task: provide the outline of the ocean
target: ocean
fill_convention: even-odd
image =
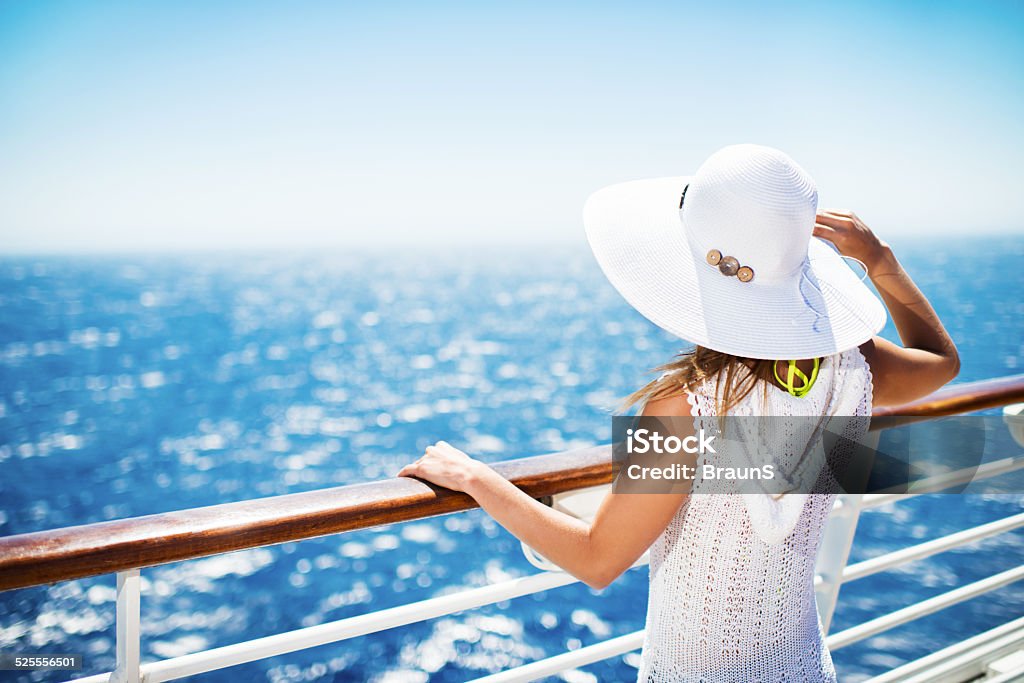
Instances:
[[[617,403],[684,345],[631,310],[602,276],[585,246],[574,248],[208,253],[150,255],[4,256],[0,265],[0,536],[388,478],[441,438],[484,460],[494,461],[607,442]],[[342,618],[534,572],[516,540],[480,510],[142,570],[143,661],[164,658]],[[194,677],[200,681],[461,681],[643,628],[647,570],[638,567],[600,593],[578,584],[394,630]],[[1024,373],[1024,236],[908,239],[896,251],[950,329],[963,357],[959,382]],[[114,576],[106,576],[0,593],[0,652],[82,652],[86,674],[110,670],[114,664]],[[1024,562],[1024,532],[1018,530],[849,584],[841,592],[832,632]],[[1011,585],[833,653],[841,681],[859,681],[1024,614],[1024,585]],[[863,513],[850,560],[855,561],[1022,511],[1022,495],[931,495]],[[563,674],[568,683],[634,680],[637,652]],[[58,681],[68,674],[0,672],[0,681]]]

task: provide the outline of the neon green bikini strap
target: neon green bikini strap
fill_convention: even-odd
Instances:
[[[788,366],[787,379],[785,380],[779,375],[777,362],[773,363],[773,370],[776,380],[792,395],[796,397],[802,397],[808,393],[812,387],[818,375],[820,364],[820,358],[815,358],[813,362],[813,368],[810,378],[796,366],[796,360],[788,360]],[[794,381],[794,375],[801,380],[802,386],[796,387]]]

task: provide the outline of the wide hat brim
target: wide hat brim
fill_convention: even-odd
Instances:
[[[632,181],[609,186],[590,196],[583,211],[587,238],[598,262],[610,282],[634,308],[656,325],[689,342],[728,354],[759,359],[795,359],[821,357],[859,346],[877,334],[886,323],[886,310],[880,301],[829,244],[811,236],[806,259],[798,272],[783,278],[757,278],[757,263],[753,282],[745,282],[725,275],[705,261],[705,253],[695,254],[679,208],[681,194],[691,177],[683,176]]]

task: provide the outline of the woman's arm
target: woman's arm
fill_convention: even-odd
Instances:
[[[680,487],[680,492],[668,494],[640,493],[627,494],[609,493],[603,500],[592,525],[543,504],[528,495],[483,463],[442,441],[426,449],[425,455],[399,472],[397,476],[414,476],[451,489],[468,493],[497,521],[510,532],[566,571],[593,588],[604,588],[633,564],[662,532],[688,496],[690,486]],[[652,402],[645,408],[644,415],[689,415],[689,406],[684,396]],[[692,463],[680,460],[680,464],[694,465],[695,455]],[[679,431],[680,438],[690,435]]]
[[[814,234],[834,243],[841,254],[859,259],[864,263],[871,279],[887,307],[903,343],[902,347],[877,336],[861,347],[872,370],[875,406],[899,404],[918,399],[946,384],[958,374],[960,366],[959,356],[951,338],[928,301],[899,263],[888,244],[882,241],[853,212],[828,210],[818,213]]]

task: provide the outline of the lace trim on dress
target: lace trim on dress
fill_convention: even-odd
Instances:
[[[867,386],[866,391],[866,400],[869,411],[873,404],[874,383],[873,382],[873,373],[865,355],[863,353],[859,346],[855,349],[866,376],[866,382]]]

